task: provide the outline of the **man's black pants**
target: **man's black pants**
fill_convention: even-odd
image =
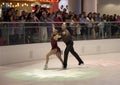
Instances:
[[[73,45],[73,41],[68,41],[70,42],[66,43],[66,48],[64,52],[64,68],[67,68],[67,62],[68,58],[68,54],[70,51],[72,55],[77,59],[79,63],[83,63],[82,59],[80,58],[78,54],[74,51]]]

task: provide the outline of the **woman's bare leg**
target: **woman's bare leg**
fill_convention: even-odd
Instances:
[[[48,67],[49,57],[50,56],[56,53],[56,49],[52,49],[54,50],[50,50],[50,51],[46,56],[46,61],[45,65],[44,70],[47,70]]]

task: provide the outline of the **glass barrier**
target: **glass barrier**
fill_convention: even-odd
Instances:
[[[36,43],[40,43],[49,42],[51,38],[52,34],[52,23],[55,25],[55,29],[57,29],[59,33],[61,26],[63,22],[58,22],[60,23],[54,22],[54,23],[52,22],[1,22],[0,25],[0,46],[12,45],[29,44]],[[80,23],[66,22],[66,27],[69,31],[73,37],[74,40],[88,40],[103,39],[107,39],[120,38],[120,23],[112,22],[104,22],[88,23]]]

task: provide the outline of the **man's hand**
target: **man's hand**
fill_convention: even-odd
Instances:
[[[65,35],[66,34],[65,30],[63,33],[62,31],[62,35]]]

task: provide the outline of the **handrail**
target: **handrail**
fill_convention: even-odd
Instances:
[[[0,22],[0,38],[3,38],[4,42],[4,45],[10,45],[23,44],[38,43],[49,42],[52,34],[52,24],[55,24],[55,28],[60,30],[62,23],[66,23],[67,28],[72,34],[73,37],[74,35],[74,40],[88,40],[103,39],[107,39],[120,38],[120,22],[102,22],[85,22],[86,23],[80,22],[52,22],[54,21],[48,22],[22,22],[18,21],[20,22]],[[59,24],[61,25],[56,25]]]
[[[0,22],[0,24],[5,23],[72,23],[70,21],[68,22],[69,21],[65,22],[25,22],[27,21],[23,22],[21,21],[17,21],[15,22]],[[73,22],[76,23],[98,23],[103,21],[97,21],[95,22]],[[120,21],[106,21],[108,22],[103,22],[106,23],[120,23]]]

